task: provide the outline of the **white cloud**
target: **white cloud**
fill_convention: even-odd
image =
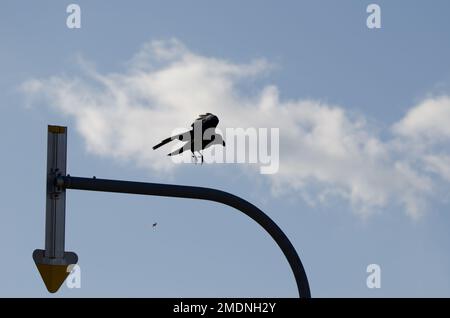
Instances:
[[[425,165],[425,148],[407,154],[402,147],[418,136],[424,136],[443,139],[450,137],[450,110],[448,97],[429,99],[414,108],[394,126],[392,140],[382,141],[370,129],[363,118],[349,115],[343,108],[316,100],[281,101],[277,86],[267,86],[253,96],[243,94],[240,85],[245,80],[271,70],[271,65],[263,60],[256,60],[244,65],[193,53],[177,40],[149,42],[131,59],[126,72],[101,74],[91,66],[84,64],[85,75],[70,77],[56,76],[44,79],[31,79],[23,84],[23,90],[29,98],[43,97],[55,110],[73,118],[79,133],[84,137],[88,150],[95,154],[132,162],[151,171],[171,171],[178,167],[159,152],[153,151],[151,147],[177,127],[187,127],[198,114],[208,112],[216,113],[221,120],[220,127],[280,127],[280,173],[268,177],[275,195],[291,190],[312,203],[325,200],[332,195],[349,201],[357,213],[363,215],[391,204],[401,204],[409,215],[416,217],[423,211],[428,197],[432,196],[433,182],[429,170],[447,175],[446,163],[439,164],[428,157]]]
[[[437,154],[435,155],[428,155],[424,157],[424,160],[429,170],[437,174],[444,179],[449,182],[450,182],[450,155],[441,155]]]
[[[412,109],[407,113],[405,117],[394,126],[394,131],[400,135],[417,139],[425,139],[431,142],[440,142],[444,140],[449,140],[450,136],[450,97],[446,96],[441,96],[436,98],[428,98]]]

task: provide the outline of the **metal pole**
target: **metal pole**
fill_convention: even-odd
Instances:
[[[69,274],[68,266],[77,263],[78,257],[74,252],[65,252],[65,216],[66,196],[65,189],[56,185],[56,177],[66,175],[67,145],[67,128],[60,126],[48,126],[47,155],[46,205],[45,242],[45,250],[39,249],[34,250],[33,255],[33,259],[48,290],[53,293],[56,292]]]
[[[56,186],[67,189],[85,190],[106,192],[127,193],[131,194],[150,195],[207,200],[218,202],[233,207],[242,212],[254,220],[266,230],[276,242],[283,252],[287,259],[293,272],[296,281],[299,294],[301,298],[311,298],[310,289],[306,273],[299,257],[295,249],[287,237],[282,231],[267,215],[254,205],[241,198],[226,192],[215,189],[200,187],[175,185],[124,181],[66,176],[59,176],[56,180]]]
[[[45,254],[46,258],[61,258],[64,256],[65,234],[65,204],[66,198],[65,189],[56,186],[55,177],[62,175],[66,175],[67,145],[67,127],[49,126],[48,131],[47,156],[47,173],[46,218]]]

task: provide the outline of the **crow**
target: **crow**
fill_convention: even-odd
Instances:
[[[214,129],[218,126],[219,121],[218,117],[210,113],[202,114],[191,124],[191,128],[189,131],[185,132],[179,134],[165,139],[153,147],[153,151],[173,140],[177,139],[181,141],[186,141],[186,143],[180,148],[168,154],[168,156],[172,156],[177,155],[189,150],[191,151],[193,158],[197,159],[196,152],[200,154],[201,159],[201,163],[203,163],[203,155],[201,151],[213,145],[217,144],[225,146],[225,142],[220,134],[214,132],[210,137],[210,139],[205,139],[204,132],[209,129]],[[199,134],[201,131],[201,136],[197,136],[198,142],[194,142],[194,135],[198,130]]]

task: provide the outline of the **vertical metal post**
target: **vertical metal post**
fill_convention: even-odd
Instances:
[[[48,126],[47,161],[46,220],[45,255],[45,257],[52,258],[62,258],[64,255],[65,233],[65,204],[66,196],[65,189],[57,187],[55,181],[57,177],[66,175],[67,145],[67,128],[58,126]]]
[[[58,290],[69,274],[68,266],[77,263],[78,257],[74,252],[65,252],[65,205],[66,193],[65,188],[58,186],[56,182],[57,178],[66,177],[67,141],[67,128],[59,126],[48,126],[47,163],[46,204],[45,245],[45,250],[37,249],[33,251],[33,258],[41,276],[48,290],[53,293]]]

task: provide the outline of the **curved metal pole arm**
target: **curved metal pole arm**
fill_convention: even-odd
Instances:
[[[250,217],[264,228],[276,242],[283,252],[287,259],[290,265],[296,280],[298,291],[301,298],[311,298],[310,289],[306,273],[299,257],[291,242],[274,221],[258,208],[242,198],[226,192],[214,189],[201,187],[151,183],[135,182],[103,179],[75,177],[69,176],[61,176],[56,179],[56,185],[62,188],[71,189],[135,194],[197,199],[213,201],[221,203],[235,208]]]

